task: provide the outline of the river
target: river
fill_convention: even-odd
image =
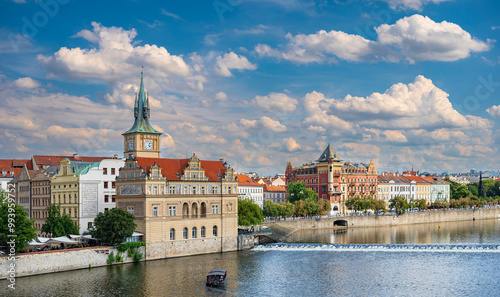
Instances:
[[[353,296],[500,296],[500,223],[498,219],[470,222],[462,222],[391,227],[351,229],[343,233],[332,233],[327,230],[304,230],[296,233],[288,239],[289,243],[258,246],[254,250],[186,257],[80,270],[20,278],[16,279],[16,290],[8,290],[6,281],[0,281],[0,292],[2,296],[338,296],[342,295]],[[228,286],[224,289],[205,288],[204,281],[206,273],[213,268],[224,268],[228,270]]]

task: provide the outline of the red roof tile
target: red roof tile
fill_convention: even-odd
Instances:
[[[286,188],[282,186],[273,186],[265,185],[264,188],[264,192],[286,192]]]
[[[236,176],[238,179],[238,185],[241,186],[261,186],[261,187],[263,186],[249,177],[245,175],[241,174],[236,174]]]
[[[65,158],[66,158],[71,161],[96,162],[98,162],[103,160],[104,159],[110,159],[113,157],[92,157],[80,156],[76,156],[76,158],[73,156],[52,156],[38,155],[34,155],[33,158],[34,159],[36,164],[40,166],[41,165],[46,165],[50,166],[59,165],[61,160]]]
[[[31,160],[21,159],[0,159],[0,177],[12,177],[16,176],[21,172],[24,165],[26,165],[28,170],[32,169],[32,165]],[[12,171],[15,174],[11,175]]]
[[[157,166],[161,168],[161,172],[167,180],[180,180],[180,177],[184,174],[184,170],[188,165],[189,159],[176,159],[154,158],[150,158],[136,157],[138,165],[146,169],[148,175],[150,171],[150,167],[156,163]],[[205,176],[211,181],[220,181],[220,178],[216,175],[221,174],[222,178],[225,175],[226,169],[224,165],[219,161],[207,161],[201,160],[201,166],[205,171]]]

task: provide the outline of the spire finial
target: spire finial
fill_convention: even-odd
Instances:
[[[141,80],[143,78],[143,74],[144,66],[141,66]]]

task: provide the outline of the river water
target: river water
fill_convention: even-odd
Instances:
[[[342,296],[500,296],[500,220],[481,221],[416,225],[408,226],[355,229],[342,233],[332,233],[327,230],[307,230],[295,233],[286,243],[259,246],[252,250],[178,258],[129,264],[18,278],[15,291],[7,289],[7,281],[0,281],[0,295],[5,296]],[[224,289],[205,288],[204,281],[206,273],[213,268],[224,268],[228,270],[228,286]]]

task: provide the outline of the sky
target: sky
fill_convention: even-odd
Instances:
[[[145,87],[150,97],[152,125],[162,134],[162,158],[186,158],[194,153],[202,159],[224,159],[238,172],[253,171],[264,175],[284,172],[288,160],[295,166],[316,160],[329,142],[344,161],[353,163],[374,161],[378,171],[400,171],[412,169],[431,172],[462,172],[471,170],[499,170],[500,118],[500,50],[500,1],[446,0],[306,0],[103,1],[49,0],[0,0],[0,158],[29,158],[35,154],[78,154],[84,156],[123,156],[123,133],[132,126],[134,95],[138,90],[143,66]]]

